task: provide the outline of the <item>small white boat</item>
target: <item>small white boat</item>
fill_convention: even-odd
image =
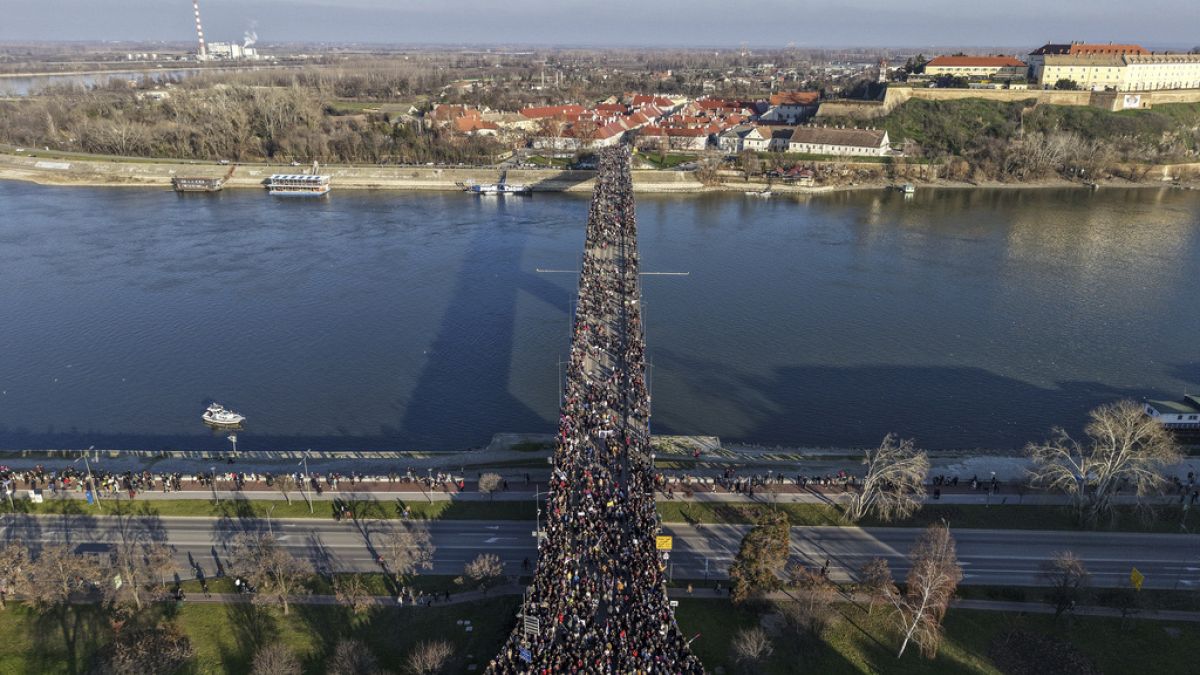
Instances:
[[[214,402],[210,404],[202,416],[202,420],[207,424],[215,426],[233,426],[240,425],[245,419],[245,417]]]
[[[906,195],[910,195],[915,194],[916,188],[912,183],[904,183],[899,189]]]
[[[764,190],[758,191],[745,191],[745,195],[750,196],[765,198],[770,198],[773,194],[772,190],[768,188]]]

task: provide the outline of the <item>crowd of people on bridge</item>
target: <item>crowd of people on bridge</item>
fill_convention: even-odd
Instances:
[[[648,426],[650,400],[644,377],[644,333],[641,321],[636,232],[628,149],[618,148],[602,151],[589,218],[569,362],[546,514],[546,525],[533,582],[523,607],[523,619],[488,669],[492,673],[701,673],[703,668],[676,625],[666,594],[664,561],[654,542],[657,529]]]

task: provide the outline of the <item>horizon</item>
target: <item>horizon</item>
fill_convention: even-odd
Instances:
[[[1192,4],[1183,0],[1152,0],[1136,16],[1128,17],[1124,2],[1069,0],[1048,8],[1030,0],[1014,0],[1006,5],[965,8],[951,0],[933,0],[919,8],[899,10],[880,0],[852,0],[849,5],[798,7],[781,0],[767,0],[752,11],[731,10],[714,0],[694,0],[686,10],[657,1],[611,0],[601,8],[575,1],[513,0],[511,11],[497,13],[493,2],[463,0],[451,7],[433,0],[410,0],[401,9],[382,0],[309,0],[284,4],[278,0],[201,0],[200,7],[207,41],[238,42],[248,30],[257,33],[261,44],[320,44],[402,48],[531,47],[546,49],[741,49],[885,49],[908,50],[968,49],[1011,54],[1049,42],[1134,42],[1155,50],[1188,50],[1200,43],[1189,21],[1165,21],[1162,17],[1195,15]],[[190,44],[195,36],[189,0],[112,0],[99,15],[87,0],[9,0],[5,23],[0,24],[0,44],[92,42]],[[1041,18],[1036,22],[1021,20],[1035,11]],[[997,33],[1005,35],[1002,46],[996,44]]]

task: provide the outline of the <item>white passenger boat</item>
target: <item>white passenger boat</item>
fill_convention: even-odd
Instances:
[[[241,424],[245,419],[245,417],[214,402],[210,404],[202,416],[203,421],[207,424],[215,426],[236,426]]]
[[[322,196],[328,194],[331,188],[329,175],[291,174],[273,174],[266,184],[269,194],[277,196]]]
[[[505,183],[489,183],[485,184],[473,183],[464,184],[463,189],[468,192],[485,195],[529,195],[533,189],[528,185]]]

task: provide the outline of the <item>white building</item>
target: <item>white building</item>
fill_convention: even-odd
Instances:
[[[1007,80],[1026,76],[1027,67],[1025,63],[1013,57],[1007,56],[962,56],[938,56],[925,64],[925,76],[936,77],[945,75],[972,79],[981,78]]]
[[[1200,396],[1188,395],[1181,401],[1146,400],[1145,405],[1145,411],[1147,415],[1163,424],[1167,429],[1200,429]]]
[[[1071,80],[1084,90],[1141,91],[1200,88],[1200,54],[1174,54],[1152,53],[1138,45],[1073,43],[1069,44],[1047,44],[1031,53],[1029,59],[1031,80],[1038,82],[1044,88],[1052,88],[1059,80]]]
[[[220,42],[215,42],[207,44],[207,51],[209,59],[257,59],[258,55],[255,48],[236,43]]]
[[[890,150],[890,142],[886,130],[805,126],[795,128],[788,144],[787,151],[793,153],[842,156],[885,156]]]

